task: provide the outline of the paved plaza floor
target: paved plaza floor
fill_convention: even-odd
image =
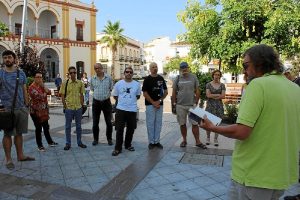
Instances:
[[[104,199],[111,200],[115,199],[144,200],[160,199],[167,200],[182,200],[189,199],[200,200],[205,199],[216,200],[225,199],[230,179],[231,163],[231,156],[234,140],[220,136],[219,141],[221,145],[217,148],[210,145],[208,150],[202,150],[195,146],[190,127],[188,131],[188,145],[185,149],[179,147],[181,140],[179,129],[175,116],[169,113],[164,113],[161,142],[164,146],[163,150],[156,149],[149,151],[147,147],[148,145],[144,110],[140,110],[138,125],[133,138],[133,145],[137,151],[131,152],[125,150],[117,157],[110,156],[114,146],[108,146],[105,136],[105,127],[102,115],[100,121],[100,144],[92,147],[92,118],[83,117],[83,142],[89,147],[82,149],[76,145],[76,135],[72,133],[72,147],[70,151],[63,151],[65,142],[64,127],[64,118],[61,108],[50,108],[51,115],[50,122],[52,138],[60,144],[55,147],[48,147],[43,137],[43,141],[47,151],[43,152],[37,151],[34,133],[34,128],[30,118],[29,123],[30,133],[24,135],[24,148],[27,155],[34,156],[37,160],[30,162],[17,162],[16,158],[15,149],[13,149],[13,156],[16,167],[13,171],[5,168],[3,148],[1,144],[0,149],[0,199]],[[300,185],[298,184],[289,189],[285,194],[295,194],[300,193]],[[201,141],[205,139],[205,132],[201,129]],[[112,137],[115,139],[115,130]]]

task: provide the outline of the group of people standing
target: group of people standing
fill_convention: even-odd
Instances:
[[[299,170],[298,166],[300,145],[300,91],[293,77],[289,80],[283,76],[283,68],[278,55],[272,47],[262,44],[249,48],[243,55],[243,67],[247,80],[247,87],[243,94],[236,123],[232,125],[216,126],[205,117],[197,122],[191,121],[196,146],[202,149],[207,149],[205,144],[201,142],[199,135],[199,126],[207,131],[206,145],[210,145],[210,133],[215,131],[214,146],[218,145],[218,134],[236,139],[235,147],[232,157],[232,163],[231,182],[227,199],[234,200],[270,200],[279,198],[289,186],[298,182]],[[101,111],[103,111],[106,124],[106,135],[108,145],[113,145],[112,136],[112,107],[110,96],[113,96],[116,101],[116,114],[115,118],[116,144],[111,156],[118,156],[122,151],[123,143],[126,150],[135,151],[132,142],[134,131],[137,126],[136,116],[137,112],[137,101],[140,97],[142,89],[145,98],[147,130],[150,150],[154,148],[164,148],[160,142],[160,134],[162,126],[162,119],[163,101],[168,93],[165,80],[157,72],[157,63],[151,63],[149,67],[151,74],[144,80],[142,88],[139,82],[133,80],[133,70],[130,66],[124,69],[124,79],[119,81],[114,85],[110,76],[104,73],[102,65],[98,63],[94,65],[95,74],[90,81],[90,88],[93,92],[92,110],[93,114],[93,145],[97,145],[99,141],[99,122]],[[19,86],[17,100],[15,108],[15,128],[11,130],[4,130],[3,144],[6,160],[6,168],[11,169],[15,168],[11,157],[12,135],[16,147],[18,161],[31,161],[35,158],[24,155],[22,145],[22,133],[27,132],[28,122],[28,106],[30,106],[30,112],[36,127],[37,142],[40,151],[43,146],[41,142],[41,128],[43,128],[46,139],[50,146],[57,145],[48,134],[49,126],[47,117],[36,110],[47,110],[46,97],[49,91],[42,82],[42,73],[36,72],[33,83],[30,87],[28,96],[26,85],[26,76],[22,70],[18,70],[15,61],[16,55],[11,51],[4,51],[2,55],[5,67],[0,70],[0,97],[6,110],[11,109],[16,77],[19,72]],[[200,95],[198,78],[189,71],[188,63],[182,62],[179,67],[180,73],[173,82],[172,103],[176,110],[177,118],[182,136],[180,147],[187,147],[187,117],[189,109],[198,105]],[[70,77],[61,84],[60,92],[65,111],[66,125],[65,131],[66,137],[66,144],[63,150],[69,150],[71,146],[71,122],[74,117],[76,123],[77,145],[82,148],[88,147],[81,140],[81,129],[82,107],[84,103],[85,86],[82,81],[76,79],[76,67],[69,67],[68,72]],[[225,86],[220,82],[221,72],[217,70],[212,73],[212,81],[206,84],[207,105],[206,110],[222,118],[224,114],[222,100],[225,95]],[[299,196],[291,196],[284,199],[298,199]],[[126,126],[125,143],[123,137]],[[30,102],[29,96],[35,100]]]

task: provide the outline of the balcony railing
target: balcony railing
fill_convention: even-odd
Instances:
[[[125,59],[123,55],[120,55],[119,58],[120,61],[124,61]]]
[[[99,59],[101,63],[102,62],[108,62],[108,58],[107,57],[103,57]]]
[[[50,29],[44,29],[38,28],[38,34],[36,34],[36,28],[34,27],[27,26],[25,36],[30,37],[36,37],[47,38],[58,39],[59,37],[59,35],[57,31],[52,33]],[[14,35],[21,35],[22,29],[20,26],[9,26],[10,33]]]

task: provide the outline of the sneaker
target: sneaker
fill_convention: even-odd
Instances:
[[[45,148],[42,146],[40,147],[38,147],[38,151],[45,152]]]
[[[87,148],[87,146],[82,143],[78,145],[79,147],[83,148]]]
[[[150,150],[154,148],[155,146],[155,144],[149,143],[148,148]]]
[[[217,146],[215,147],[219,146],[218,141],[218,139],[214,139],[214,146]]]
[[[206,139],[206,145],[210,145],[210,138],[208,136]]]
[[[54,147],[58,145],[58,143],[54,142],[53,142],[49,144],[50,147]]]
[[[160,149],[163,149],[163,145],[159,144],[161,143],[157,143],[154,145]]]
[[[64,150],[67,150],[65,151],[70,150],[71,146],[69,144],[65,144],[67,145],[64,147]]]

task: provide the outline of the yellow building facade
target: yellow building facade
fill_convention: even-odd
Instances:
[[[35,48],[40,59],[44,62],[47,72],[47,81],[52,82],[59,72],[63,78],[69,66],[75,66],[77,70],[77,77],[81,78],[82,73],[85,72],[89,75],[91,75],[94,63],[96,62],[96,14],[97,10],[93,4],[86,4],[76,0],[29,0],[27,8],[26,33],[26,40],[31,48]],[[0,21],[9,27],[9,34],[4,37],[0,37],[0,53],[7,49],[14,51],[20,42],[21,29],[22,25],[22,19],[23,1],[13,0],[0,0]]]

